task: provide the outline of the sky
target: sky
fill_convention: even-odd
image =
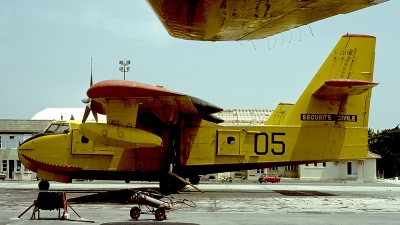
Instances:
[[[235,42],[204,42],[175,39],[168,34],[145,0],[116,1],[74,0],[67,1],[53,0],[29,1],[1,0],[0,5],[0,119],[30,119],[41,110],[48,108],[84,108],[83,99],[90,84],[90,60],[93,60],[93,82],[110,79],[123,79],[123,73],[118,70],[120,60],[131,60],[130,72],[126,73],[126,79],[154,85],[161,85],[168,89],[200,98],[225,109],[274,109],[279,102],[295,103],[305,88],[343,34],[352,33],[374,35],[377,39],[374,81],[381,84],[373,89],[369,127],[375,130],[391,129],[399,124],[400,70],[400,27],[397,23],[400,19],[400,0],[393,0],[348,14],[334,16],[266,39]]]

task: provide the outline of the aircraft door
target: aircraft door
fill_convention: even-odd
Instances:
[[[229,131],[219,130],[217,131],[218,139],[217,154],[220,155],[239,155],[240,153],[240,131]]]
[[[94,143],[95,142],[91,141],[81,134],[80,130],[76,129],[77,130],[72,130],[72,138],[71,142],[72,142],[71,154],[93,154],[94,144]]]

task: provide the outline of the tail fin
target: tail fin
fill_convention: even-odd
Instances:
[[[333,126],[356,127],[368,127],[368,122],[371,92],[371,88],[379,84],[372,82],[373,76],[376,38],[372,36],[362,35],[347,34],[341,37],[341,38],[296,103],[282,121],[281,125],[300,126]]]

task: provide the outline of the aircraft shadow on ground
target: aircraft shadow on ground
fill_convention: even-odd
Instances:
[[[282,190],[274,190],[274,192],[276,192],[282,195],[287,196],[337,196],[334,194],[324,192],[314,191],[306,191],[308,190],[300,191]]]
[[[116,190],[101,192],[94,194],[77,197],[71,198],[68,199],[68,202],[73,203],[129,203],[132,197],[136,191],[157,192],[159,191],[156,189],[140,188],[136,188],[134,189],[126,189]]]

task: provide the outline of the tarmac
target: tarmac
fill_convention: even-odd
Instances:
[[[68,184],[51,182],[50,190],[54,192],[66,192],[68,204],[73,208],[68,208],[69,220],[59,220],[57,211],[40,210],[40,220],[30,220],[33,213],[32,208],[19,218],[22,212],[32,205],[38,194],[37,181],[0,181],[0,225],[7,224],[19,225],[30,224],[74,224],[78,223],[103,224],[208,224],[220,225],[225,224],[371,224],[400,224],[400,181],[392,180],[380,180],[369,183],[363,183],[354,181],[340,182],[317,182],[293,180],[288,179],[278,183],[259,184],[251,182],[226,184],[209,182],[201,182],[196,186],[205,192],[203,193],[191,188],[180,193],[169,196],[177,203],[172,211],[166,213],[168,219],[161,221],[156,221],[155,216],[142,205],[142,211],[147,213],[140,215],[137,221],[130,218],[129,211],[135,204],[129,201],[135,190],[158,189],[158,182],[132,182],[127,184],[122,181],[79,181]],[[185,199],[185,203],[180,209],[178,203]]]

